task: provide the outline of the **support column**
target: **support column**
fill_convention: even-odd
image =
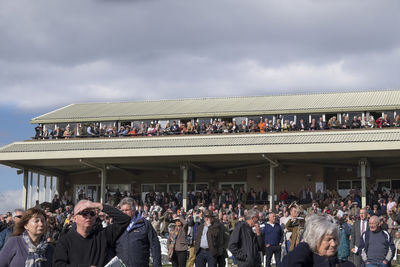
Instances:
[[[106,180],[107,176],[106,178],[106,168],[104,165],[101,171],[101,183],[100,187],[101,185],[100,192],[100,201],[103,205],[105,202],[105,194]]]
[[[23,174],[23,182],[22,199],[22,208],[26,210],[27,208],[28,190],[28,177],[29,171],[28,169],[24,169]]]
[[[274,191],[274,187],[275,181],[274,183],[275,177],[275,166],[272,164],[269,165],[270,171],[270,181],[269,190],[270,188],[269,196],[269,200],[270,208],[273,209],[274,207],[274,195],[275,195]]]
[[[50,202],[52,202],[53,198],[53,181],[54,177],[52,176],[50,176],[50,187],[49,194]]]
[[[366,172],[367,160],[365,159],[363,159],[359,161],[361,177],[361,185],[362,201],[361,201],[363,209],[366,205]]]
[[[47,176],[44,176],[44,202],[47,202]]]
[[[181,166],[183,182],[183,187],[182,204],[183,208],[184,206],[185,212],[187,212],[187,191],[188,183],[187,185],[188,177],[188,171],[189,169],[188,164],[182,164]]]
[[[33,193],[33,174],[34,173],[30,172],[30,184],[29,188],[30,194],[30,199],[29,203],[28,208],[31,208],[32,207]]]
[[[37,173],[37,182],[36,186],[37,194],[37,198],[35,201],[35,204],[37,199],[38,201],[40,205],[40,175],[41,174]]]

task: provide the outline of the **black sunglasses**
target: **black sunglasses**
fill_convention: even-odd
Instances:
[[[93,217],[95,216],[95,212],[91,210],[92,211],[83,211],[78,213],[78,215],[80,215],[84,217],[88,216],[86,215],[91,215],[89,216]]]
[[[23,217],[22,215],[17,215],[13,217],[19,218],[19,219]]]

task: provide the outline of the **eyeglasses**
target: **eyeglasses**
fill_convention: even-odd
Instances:
[[[93,217],[95,216],[95,212],[91,210],[92,211],[83,211],[78,213],[78,215],[80,215],[84,217],[87,217],[89,214],[92,218]]]
[[[20,215],[15,215],[17,216],[13,216],[20,219],[24,216]]]

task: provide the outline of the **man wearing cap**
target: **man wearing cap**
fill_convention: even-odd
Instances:
[[[75,223],[67,234],[62,236],[57,244],[53,259],[53,266],[96,266],[98,267],[106,265],[110,259],[108,253],[110,248],[116,241],[128,225],[131,218],[117,209],[107,205],[87,200],[81,200],[76,205],[74,211],[74,219]],[[94,228],[96,217],[96,210],[102,211],[109,215],[113,219],[113,223],[105,228],[99,227]]]
[[[212,210],[206,210],[203,215],[204,219],[204,223],[199,226],[196,233],[195,246],[195,251],[196,259],[195,263],[196,267],[205,267],[207,262],[209,267],[216,267],[218,254],[219,250],[223,245],[223,237],[218,223],[215,223],[215,219]]]
[[[24,214],[25,213],[23,209],[15,209],[13,213],[12,214],[10,213],[7,214],[6,223],[7,221],[7,227],[0,232],[0,251],[8,239],[8,237],[12,234],[14,229],[14,225],[19,222]]]

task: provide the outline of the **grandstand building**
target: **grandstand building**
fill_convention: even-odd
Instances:
[[[113,192],[117,189],[144,194],[151,191],[160,192],[183,192],[210,189],[251,189],[268,192],[269,201],[276,201],[281,190],[298,193],[302,187],[309,187],[314,193],[318,190],[335,189],[343,196],[354,188],[362,188],[362,201],[365,206],[366,188],[375,186],[400,189],[400,90],[384,91],[245,97],[189,99],[111,103],[72,104],[32,119],[31,124],[40,125],[43,133],[69,128],[72,134],[66,138],[54,134],[52,139],[40,134],[30,140],[12,143],[0,149],[0,163],[17,169],[18,173],[23,174],[23,207],[31,207],[36,200],[49,201],[55,193],[64,194],[76,201],[81,192],[98,201],[104,201],[105,191]],[[217,133],[169,131],[174,122],[178,125],[213,125],[215,121],[238,125],[243,123],[249,127],[244,131],[232,131],[227,127]],[[152,124],[168,130],[157,136],[139,130]],[[250,128],[260,123],[260,119],[281,127],[277,130]],[[360,127],[343,127],[347,119],[352,120],[355,116],[360,119]],[[110,136],[104,133],[110,128],[134,130]],[[325,124],[324,129],[316,128],[310,129],[310,124],[321,121]],[[283,128],[285,121],[297,126],[290,129]],[[304,130],[299,125],[303,123],[308,125]]]

